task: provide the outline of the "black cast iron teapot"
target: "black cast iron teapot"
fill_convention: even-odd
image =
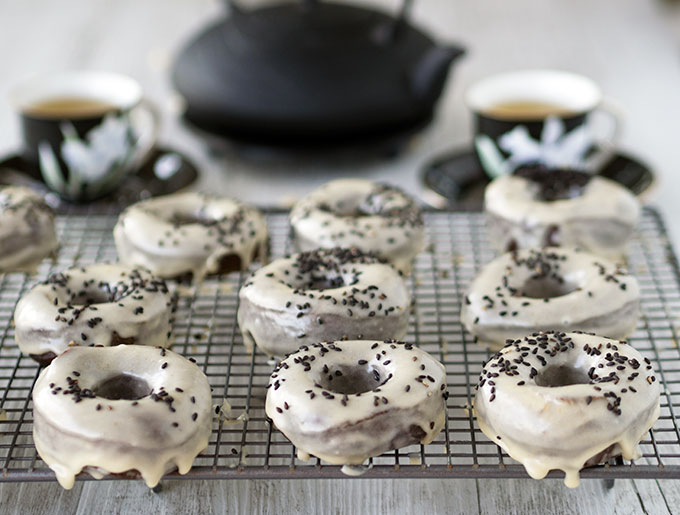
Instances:
[[[186,119],[201,128],[229,138],[267,144],[322,145],[352,142],[407,132],[423,126],[431,119],[435,104],[443,89],[451,63],[465,52],[456,45],[438,45],[428,35],[408,23],[408,7],[396,17],[376,10],[345,4],[307,0],[302,2],[272,5],[246,11],[232,4],[230,15],[204,31],[186,46],[177,59],[173,73],[174,85],[187,101]]]

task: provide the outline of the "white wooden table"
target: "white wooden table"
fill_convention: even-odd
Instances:
[[[470,118],[461,101],[465,86],[486,74],[521,67],[552,67],[573,70],[595,78],[626,118],[620,146],[649,162],[660,178],[655,200],[666,216],[674,242],[680,241],[680,177],[677,136],[680,132],[680,12],[663,2],[647,0],[576,0],[566,1],[498,0],[420,0],[415,7],[415,19],[444,39],[459,41],[469,47],[469,55],[455,68],[434,123],[419,136],[407,153],[393,160],[349,163],[255,161],[232,153],[217,155],[183,126],[176,116],[177,103],[167,77],[172,55],[192,33],[222,10],[218,0],[116,0],[61,0],[57,2],[0,0],[0,156],[18,147],[18,123],[8,105],[2,101],[13,83],[37,73],[68,68],[88,68],[118,71],[139,78],[148,94],[164,111],[162,141],[186,152],[203,169],[199,189],[221,192],[263,204],[284,204],[333,177],[359,175],[393,181],[419,196],[422,192],[417,173],[423,163],[437,154],[470,141]],[[346,480],[339,481],[317,480],[266,481],[165,481],[163,493],[155,495],[139,482],[79,482],[73,490],[65,492],[56,483],[0,484],[0,513],[266,513],[541,513],[672,513],[680,511],[680,486],[677,481],[618,480],[610,491],[598,480],[585,481],[578,490],[567,490],[559,480]],[[375,3],[395,10],[399,0],[370,0]]]

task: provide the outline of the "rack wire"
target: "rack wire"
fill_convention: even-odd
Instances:
[[[480,432],[470,408],[481,363],[490,356],[463,329],[459,321],[461,297],[480,268],[495,256],[487,245],[483,216],[477,212],[427,212],[425,216],[430,245],[417,259],[410,282],[415,301],[407,337],[446,365],[449,395],[446,427],[430,445],[412,445],[369,460],[371,468],[361,477],[425,478],[527,477],[523,467],[510,458]],[[313,459],[307,462],[297,459],[295,448],[266,418],[264,411],[265,386],[275,362],[261,353],[246,352],[237,324],[238,290],[248,273],[238,273],[206,280],[198,289],[179,287],[180,296],[174,328],[174,350],[197,361],[213,386],[213,402],[221,406],[226,398],[232,410],[224,403],[223,415],[215,424],[209,446],[196,460],[193,469],[186,475],[169,474],[174,479],[295,478],[323,478],[346,477],[339,468]],[[680,270],[658,211],[646,207],[630,252],[629,267],[639,280],[642,299],[642,317],[630,342],[651,361],[662,384],[661,417],[642,443],[643,457],[633,463],[620,459],[581,471],[584,478],[680,478],[680,354],[678,333],[680,325]],[[61,249],[55,263],[44,262],[35,276],[13,273],[0,276],[0,481],[38,481],[54,479],[54,475],[38,456],[32,442],[32,414],[31,391],[40,369],[29,357],[21,355],[15,343],[12,316],[17,300],[34,284],[52,272],[74,265],[117,260],[111,233],[117,214],[114,208],[72,208],[57,218]],[[281,210],[267,212],[273,257],[291,252],[287,214]],[[562,477],[562,472],[551,472],[552,477]]]

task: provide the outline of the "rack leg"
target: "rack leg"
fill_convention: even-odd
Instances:
[[[614,487],[615,483],[615,479],[602,479],[605,489],[610,490]]]

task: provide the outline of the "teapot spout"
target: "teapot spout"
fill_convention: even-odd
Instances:
[[[457,59],[465,54],[465,49],[461,47],[453,45],[446,46],[436,46],[429,49],[420,59],[412,71],[410,80],[412,92],[417,99],[424,100],[436,99],[440,94],[445,84],[449,69],[452,63]]]

